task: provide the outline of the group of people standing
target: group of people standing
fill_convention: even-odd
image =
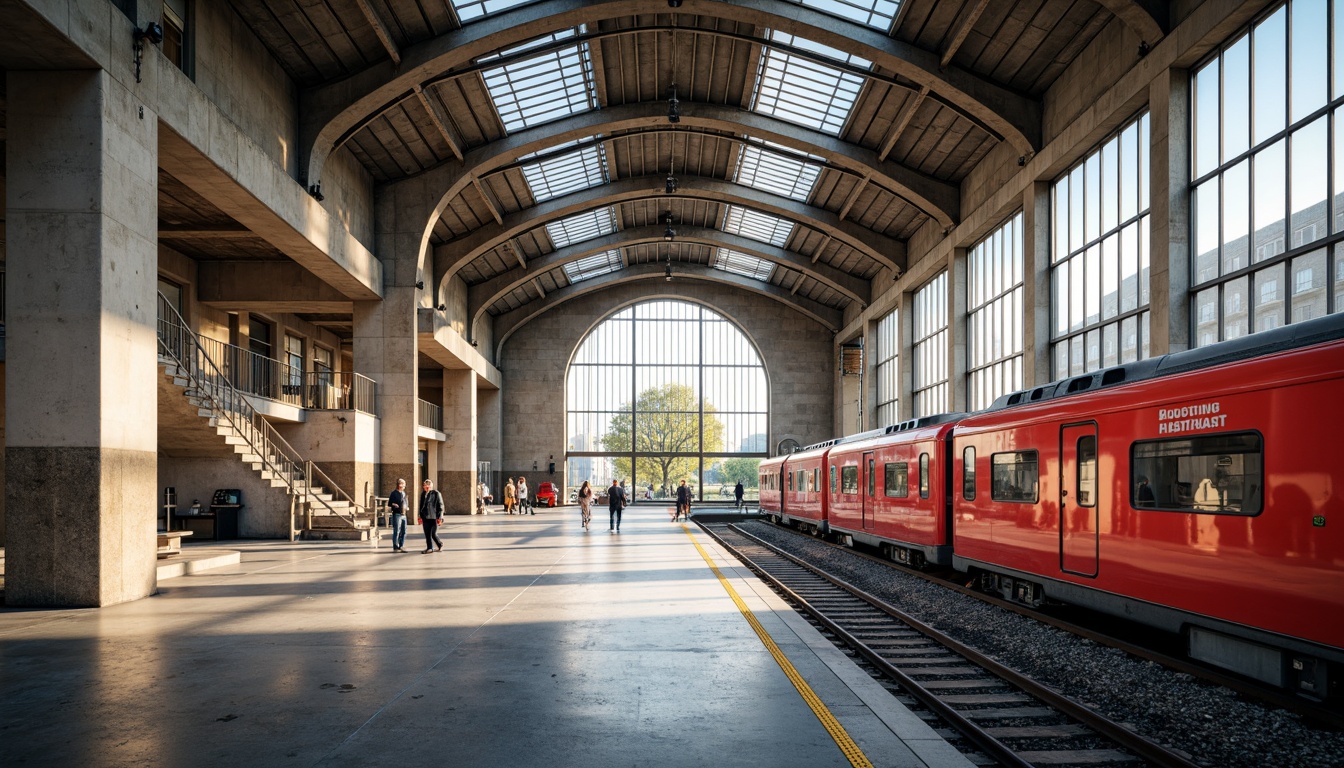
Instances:
[[[417,516],[421,521],[427,548],[421,553],[426,554],[442,550],[443,546],[436,529],[442,522],[445,509],[441,493],[433,488],[433,482],[427,479],[423,481],[417,512]],[[405,492],[406,481],[398,478],[395,490],[389,495],[388,506],[391,516],[392,537],[394,552],[406,552],[404,545],[405,541],[407,521],[408,498]]]
[[[609,531],[619,533],[623,510],[629,501],[624,487],[617,480],[613,480],[607,491],[609,514]],[[586,531],[590,527],[592,507],[595,497],[594,489],[586,479],[582,484],[577,494],[577,499],[581,512],[581,527]]]
[[[508,478],[504,491],[504,505],[506,513],[511,514],[528,514],[535,515],[535,509],[532,502],[529,489],[525,477],[519,476],[516,485],[513,477]]]

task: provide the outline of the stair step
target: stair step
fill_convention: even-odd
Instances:
[[[352,529],[346,529],[306,529],[301,533],[301,537],[306,540],[343,540],[366,541],[370,538],[370,530]]]

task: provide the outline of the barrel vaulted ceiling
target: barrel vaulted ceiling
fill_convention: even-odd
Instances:
[[[319,184],[325,157],[341,147],[348,149],[380,186],[415,178],[441,196],[430,234],[436,278],[464,280],[473,322],[490,314],[511,327],[553,304],[621,279],[657,279],[669,268],[679,277],[717,280],[772,296],[836,327],[845,308],[869,303],[873,277],[905,270],[905,241],[930,222],[944,231],[959,222],[960,183],[991,149],[1005,141],[1024,156],[1038,148],[1042,94],[1104,26],[1117,19],[1151,44],[1164,34],[1167,13],[1161,0],[750,0],[741,3],[667,0],[233,0],[233,6],[300,86],[305,181]]]

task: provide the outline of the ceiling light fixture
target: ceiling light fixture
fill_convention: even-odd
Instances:
[[[665,281],[671,282],[673,277],[672,272],[671,254],[669,250],[667,258],[665,272]]]
[[[144,44],[146,40],[153,45],[160,45],[164,39],[164,32],[160,24],[150,21],[143,30],[136,28],[133,33],[133,42],[135,73],[135,79],[137,83],[141,82],[141,69]]]
[[[666,226],[663,238],[665,241],[670,242],[674,241],[676,233],[672,225],[672,212],[666,211],[663,217]]]
[[[675,84],[670,85],[667,91],[668,95],[668,122],[675,124],[680,122],[681,117],[677,95],[677,88]]]

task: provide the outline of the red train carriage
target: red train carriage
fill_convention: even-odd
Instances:
[[[826,497],[823,480],[827,453],[838,441],[832,440],[810,446],[789,455],[783,467],[782,482],[782,508],[775,514],[778,520],[810,533],[825,535],[828,531],[827,520]]]
[[[980,576],[981,584],[1028,603],[1049,598],[1090,607],[1184,634],[1190,656],[1311,695],[1326,696],[1329,668],[1344,664],[1344,455],[1334,431],[1344,394],[1344,317],[1332,316],[1223,344],[1104,371],[1004,398],[990,410],[964,419],[954,428],[954,565]]]
[[[773,519],[778,520],[782,510],[782,494],[784,465],[788,458],[787,454],[764,459],[759,465],[758,470],[759,498],[759,509],[761,513],[766,515]]]
[[[918,567],[927,562],[950,566],[952,560],[950,490],[951,475],[950,434],[960,413],[910,421],[883,429],[881,436],[855,441],[847,440],[831,449],[828,463],[829,529],[832,535],[878,547],[891,559]]]

